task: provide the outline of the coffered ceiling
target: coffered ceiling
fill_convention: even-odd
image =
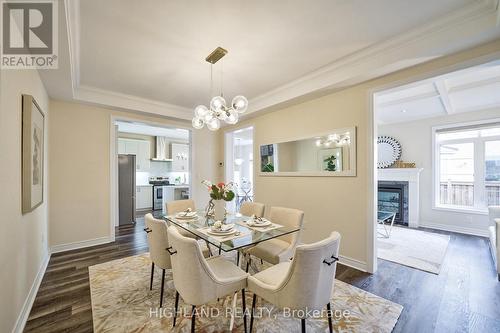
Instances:
[[[375,106],[378,124],[388,124],[404,122],[468,112],[474,112],[496,108],[500,108],[500,60],[443,75],[426,80],[420,81],[378,93],[375,97]]]
[[[302,99],[312,94],[353,84],[500,37],[500,30],[497,24],[497,0],[370,0],[333,1],[329,0],[252,1],[228,0],[145,1],[127,0],[66,0],[60,5],[59,50],[60,69],[42,72],[42,77],[50,95],[54,97],[190,120],[194,106],[209,102],[209,65],[203,60],[215,47],[222,46],[230,51],[223,61],[224,80],[223,89],[226,98],[243,93],[250,101],[249,114],[293,100]],[[220,64],[214,65],[214,76],[218,93]]]

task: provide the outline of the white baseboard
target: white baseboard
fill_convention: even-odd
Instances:
[[[28,295],[24,303],[15,325],[11,333],[23,333],[28,318],[39,288],[47,267],[50,259],[51,253],[47,248],[47,252],[44,258],[33,283],[31,287]]]
[[[366,262],[359,261],[359,260],[344,256],[340,255],[339,256],[339,262],[344,265],[351,267],[364,272],[367,272],[367,266]]]
[[[98,245],[109,243],[115,241],[110,238],[111,237],[107,236],[88,240],[75,242],[71,243],[56,245],[52,246],[51,249],[51,253],[57,253],[71,250],[83,248]]]
[[[429,222],[422,222],[422,220],[419,224],[419,227],[424,227],[434,229],[447,231],[470,235],[485,237],[489,237],[489,233],[487,229],[481,229],[458,226],[445,224],[441,224]]]

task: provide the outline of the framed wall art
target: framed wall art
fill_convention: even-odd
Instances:
[[[30,212],[43,203],[44,181],[44,135],[45,131],[44,122],[44,114],[32,96],[23,94],[22,97],[22,213],[25,214]]]

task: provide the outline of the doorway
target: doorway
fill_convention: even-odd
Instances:
[[[225,168],[226,182],[233,182],[235,186],[235,200],[231,201],[227,206],[228,210],[237,212],[244,201],[253,201],[254,191],[253,148],[253,127],[248,127],[225,133]]]

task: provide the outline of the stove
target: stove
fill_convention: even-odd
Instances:
[[[163,186],[167,186],[170,185],[169,179],[170,178],[166,177],[156,176],[158,177],[150,177],[149,180],[149,184],[153,185],[152,188],[152,195],[153,211],[158,210],[162,210],[163,200]]]

